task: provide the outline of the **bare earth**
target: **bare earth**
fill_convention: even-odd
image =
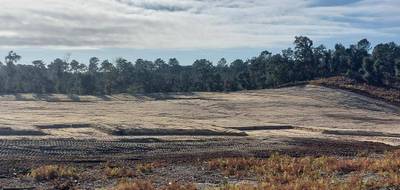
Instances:
[[[48,163],[64,163],[73,164],[84,163],[83,167],[95,168],[96,172],[104,166],[90,163],[104,163],[111,160],[130,164],[133,162],[159,160],[174,164],[155,173],[157,179],[179,178],[184,181],[210,181],[222,184],[223,177],[210,176],[200,168],[185,163],[189,161],[221,157],[244,156],[266,157],[270,152],[279,152],[296,156],[303,155],[325,155],[352,156],[362,153],[381,153],[387,150],[397,149],[400,144],[400,107],[346,91],[310,85],[286,88],[228,93],[186,93],[154,94],[143,96],[120,95],[108,96],[78,96],[21,94],[0,96],[0,187],[30,186],[48,188],[50,184],[39,184],[24,179],[30,168]],[[83,189],[116,185],[113,180],[93,182],[89,180],[78,185]]]
[[[400,108],[380,101],[345,91],[308,85],[288,88],[228,93],[155,94],[143,96],[118,95],[97,97],[93,96],[37,95],[30,94],[4,95],[0,97],[0,151],[2,158],[37,157],[49,159],[96,159],[108,157],[138,157],[168,154],[173,155],[183,152],[188,153],[233,152],[248,153],[252,151],[290,148],[297,145],[291,141],[316,139],[321,140],[352,141],[370,141],[396,146],[400,145]]]

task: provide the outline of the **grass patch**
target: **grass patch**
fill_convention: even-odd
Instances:
[[[185,184],[177,183],[178,182],[169,183],[168,185],[158,188],[155,187],[150,181],[146,180],[137,180],[131,181],[123,180],[119,182],[115,188],[115,190],[157,190],[155,189],[162,190],[197,190],[197,187],[193,184],[189,183]]]
[[[207,162],[208,170],[219,170],[224,176],[240,178],[246,176],[255,176],[258,182],[257,185],[244,184],[236,185],[225,185],[219,188],[223,190],[255,190],[270,189],[274,190],[283,189],[299,190],[306,189],[346,189],[350,190],[373,189],[396,189],[400,188],[400,151],[390,153],[386,153],[383,157],[376,158],[367,157],[347,158],[328,157],[326,156],[320,157],[305,157],[297,158],[275,154],[268,159],[246,158],[237,158],[215,159]]]
[[[44,165],[32,170],[30,174],[31,178],[32,177],[37,181],[41,181],[52,180],[60,178],[69,178],[78,179],[79,177],[77,171],[74,167],[55,165]]]
[[[163,163],[157,162],[152,162],[150,163],[142,163],[138,164],[134,167],[124,166],[118,165],[120,164],[114,165],[116,164],[107,163],[104,170],[104,173],[107,178],[132,178],[138,176],[136,175],[144,174],[148,174],[152,173],[155,169],[161,167]]]
[[[107,166],[105,169],[105,175],[109,178],[128,178],[135,177],[136,175],[136,173],[134,169],[126,167],[115,167]]]
[[[123,180],[116,185],[115,190],[155,190],[155,188],[152,183],[148,181],[142,180],[131,181]]]
[[[145,174],[150,173],[154,171],[154,169],[158,168],[162,166],[162,163],[158,162],[153,162],[149,163],[145,163],[139,164],[136,166],[136,171],[139,173]]]

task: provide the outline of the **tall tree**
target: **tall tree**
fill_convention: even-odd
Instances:
[[[67,91],[67,84],[65,84],[66,78],[66,73],[68,70],[68,63],[58,58],[56,59],[48,65],[49,75],[50,78],[53,82],[54,80],[54,88],[56,93],[66,93]]]
[[[314,78],[316,74],[316,65],[314,61],[313,46],[313,41],[308,38],[308,37],[301,36],[297,37],[296,35],[294,43],[295,47],[294,56],[295,54],[295,68],[297,72],[297,76],[296,79],[299,80],[308,80]]]
[[[348,62],[349,66],[347,73],[347,76],[360,80],[362,76],[361,75],[360,70],[362,67],[363,62],[364,58],[369,56],[370,43],[368,40],[364,39],[359,41],[356,45],[351,45],[349,49],[347,49],[347,52],[350,57],[350,61]]]
[[[88,69],[89,73],[94,74],[98,72],[99,70],[99,64],[100,60],[96,57],[92,57],[91,59],[90,57]]]
[[[101,67],[100,69],[103,73],[104,78],[103,85],[103,92],[101,93],[107,94],[111,94],[113,91],[114,80],[115,80],[117,73],[117,71],[113,64],[108,61],[109,60],[105,60],[101,63]]]

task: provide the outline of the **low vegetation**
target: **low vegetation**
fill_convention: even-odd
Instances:
[[[381,157],[376,158],[372,157],[345,158],[327,157],[307,157],[295,158],[276,154],[267,159],[243,158],[216,159],[208,162],[208,168],[213,171],[217,170],[222,172],[224,176],[239,178],[246,176],[252,176],[258,181],[256,185],[247,184],[235,185],[223,185],[222,190],[237,190],[282,189],[298,190],[305,189],[374,189],[383,189],[381,188],[391,189],[400,187],[400,151],[388,153]]]
[[[146,163],[138,164],[136,167],[136,171],[140,173],[143,173],[144,174],[153,172],[153,170],[162,166],[162,163],[158,162],[152,162],[150,163]]]
[[[350,78],[344,77],[332,77],[328,78],[311,81],[310,83],[316,85],[324,86],[332,88],[336,88],[348,90],[375,98],[381,99],[385,101],[399,105],[400,105],[400,93],[398,89],[385,87],[379,87],[366,84],[368,83],[359,82],[356,80]]]
[[[115,188],[115,190],[155,190],[155,188],[151,182],[142,180],[130,181],[124,180],[120,182],[119,182]]]
[[[79,177],[77,171],[77,169],[73,167],[60,165],[45,165],[43,166],[42,166],[32,170],[30,174],[31,177],[38,181],[51,180],[61,178],[71,178],[76,179]]]
[[[104,170],[104,173],[107,178],[132,178],[142,174],[148,174],[153,173],[154,169],[158,168],[162,166],[162,163],[158,162],[150,162],[148,163],[139,163],[135,166],[133,167],[127,166],[123,166],[120,164],[114,165],[116,164],[107,163],[107,164]]]
[[[202,170],[210,174],[222,174],[221,183],[214,186],[209,186],[208,190],[262,190],[266,189],[277,190],[291,190],[318,189],[337,190],[392,189],[398,189],[400,185],[400,151],[394,151],[379,155],[361,155],[354,157],[316,156],[294,157],[277,154],[273,154],[268,158],[226,158],[214,159],[203,162],[193,162]],[[108,163],[104,171],[107,177],[118,180],[116,185],[111,189],[120,190],[195,190],[199,188],[194,181],[176,180],[180,182],[169,179],[155,179],[156,174],[154,169],[162,165],[157,162],[152,163],[139,164],[132,168],[124,166],[113,166]],[[80,173],[73,167],[57,165],[45,165],[32,170],[30,174],[37,182],[44,182],[48,181],[64,183],[69,181],[75,179],[77,183],[68,183],[69,187],[73,187],[80,182]]]
[[[118,178],[131,177],[135,177],[136,175],[136,173],[134,169],[126,167],[115,167],[107,166],[104,171],[106,176],[109,178]]]
[[[155,189],[164,190],[197,190],[197,188],[194,184],[190,183],[185,184],[174,182],[172,182],[165,186],[164,187],[156,188],[150,181],[142,180],[130,181],[124,180],[120,182],[119,182],[116,187],[115,190],[157,190]]]

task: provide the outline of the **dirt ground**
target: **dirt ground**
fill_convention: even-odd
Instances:
[[[158,94],[154,94],[147,96],[135,96],[123,95],[96,97],[90,96],[76,96],[54,95],[42,96],[27,94],[0,96],[0,139],[14,139],[20,137],[33,139],[54,138],[95,139],[108,140],[144,136],[267,136],[324,137],[349,135],[363,137],[363,140],[373,140],[398,145],[396,138],[400,136],[400,108],[386,103],[349,92],[310,85],[278,89],[227,93]]]
[[[378,153],[397,148],[400,144],[400,107],[350,92],[310,85],[285,88],[227,93],[206,93],[154,94],[143,96],[118,95],[110,96],[78,96],[21,94],[0,96],[0,187],[14,187],[19,184],[44,187],[49,184],[39,185],[22,178],[33,166],[49,163],[62,163],[88,165],[92,168],[100,167],[99,164],[111,161],[128,162],[145,162],[153,160],[169,161],[173,160],[175,164],[168,170],[178,170],[174,172],[160,171],[154,175],[169,178],[183,176],[201,179],[196,181],[224,181],[222,177],[205,177],[199,168],[187,163],[190,160],[199,160],[212,158],[241,156],[252,157],[264,157],[273,152],[280,152],[293,155],[323,155],[352,156],[362,153]],[[115,184],[115,180],[106,180],[103,185],[108,186]],[[81,188],[91,187],[91,184],[81,184]]]

